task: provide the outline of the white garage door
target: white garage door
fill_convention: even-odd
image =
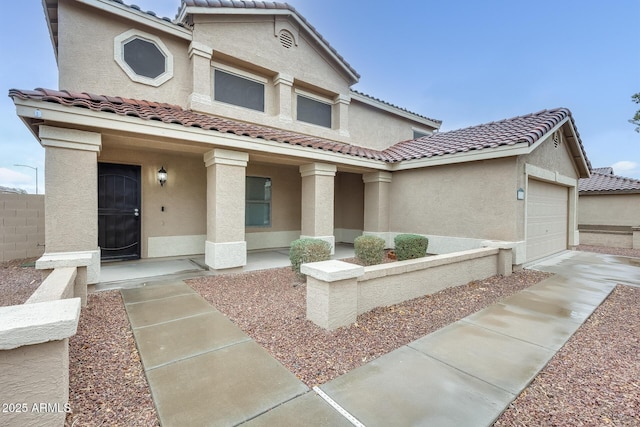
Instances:
[[[530,179],[528,185],[527,208],[527,221],[526,256],[528,262],[566,249],[568,240],[568,188],[561,186]]]

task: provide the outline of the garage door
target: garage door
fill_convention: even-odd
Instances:
[[[566,249],[568,240],[568,188],[561,186],[530,179],[528,185],[526,255],[527,261],[532,261]]]

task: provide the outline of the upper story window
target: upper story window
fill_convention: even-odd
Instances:
[[[332,128],[332,105],[303,95],[297,94],[297,120],[329,128]]]
[[[263,83],[233,74],[219,69],[215,69],[214,74],[214,100],[251,109],[263,112],[265,111],[265,85]]]
[[[427,132],[414,129],[413,132],[413,139],[417,139],[429,135]]]
[[[130,30],[114,38],[114,48],[115,60],[131,80],[156,87],[161,85],[173,77],[173,57],[169,50],[158,37],[136,30]]]

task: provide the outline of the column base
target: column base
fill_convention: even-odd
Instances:
[[[206,241],[205,248],[205,262],[209,268],[215,270],[242,267],[246,265],[246,258],[247,248],[246,241],[236,242],[214,243],[215,242]]]
[[[329,243],[331,247],[331,255],[335,255],[335,236],[331,235],[332,236],[312,236],[302,235],[301,234],[300,239],[310,238],[308,239],[317,239],[325,241]]]

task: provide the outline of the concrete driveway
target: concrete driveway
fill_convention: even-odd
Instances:
[[[600,283],[619,284],[640,287],[640,259],[587,252],[575,251],[567,251],[539,261],[527,267],[536,270],[550,272],[560,275],[570,282],[584,280]]]

